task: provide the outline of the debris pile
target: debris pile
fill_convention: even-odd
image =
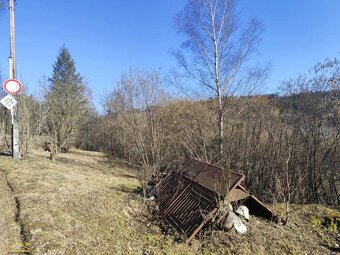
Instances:
[[[238,207],[236,211],[233,210],[233,206],[229,203],[225,204],[226,203],[221,203],[216,213],[216,214],[212,220],[213,223],[214,221],[214,225],[221,229],[228,231],[234,228],[237,232],[241,234],[245,234],[247,231],[246,223],[249,221],[250,214],[249,216],[249,210],[246,206],[242,205]]]
[[[186,159],[178,170],[172,172],[157,185],[157,189],[154,195],[160,211],[161,216],[164,221],[186,236],[189,243],[201,229],[210,221],[215,220],[221,228],[227,230],[233,228],[240,233],[244,233],[248,230],[245,224],[249,216],[249,212],[253,215],[265,218],[280,223],[281,219],[254,196],[247,191],[241,184],[246,177],[234,172],[225,170],[204,162],[193,159]],[[241,205],[236,208],[236,204]]]

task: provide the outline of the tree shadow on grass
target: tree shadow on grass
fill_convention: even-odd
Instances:
[[[0,152],[0,156],[11,157],[12,157],[12,154],[9,152]]]
[[[86,167],[90,168],[93,167],[93,164],[85,162],[79,161],[73,159],[61,157],[56,157],[55,161],[58,162],[65,164],[67,164],[73,166],[77,166]]]
[[[78,166],[88,170],[90,169],[94,169],[102,171],[105,174],[112,174],[118,177],[121,177],[131,179],[136,179],[137,177],[136,172],[132,166],[133,165],[128,162],[124,162],[123,160],[115,159],[109,159],[104,157],[103,159],[98,159],[96,163],[92,163],[84,162],[68,158],[61,157],[57,157],[54,161],[69,165],[70,166]],[[131,170],[131,172],[129,171],[122,171],[119,169],[123,168]]]
[[[320,245],[326,248],[330,251],[338,253],[339,251],[340,253],[340,247],[337,247],[333,246],[335,247],[330,247],[330,246],[326,244],[322,244]]]
[[[104,158],[105,156],[105,154],[101,155],[96,153],[98,152],[94,151],[91,151],[77,150],[70,150],[70,151],[66,153],[76,155],[83,156],[97,158]],[[95,153],[97,154],[91,154],[92,153],[90,152]]]
[[[104,165],[108,166],[109,167],[127,168],[131,170],[133,171],[131,172],[135,172],[135,170],[137,167],[138,166],[130,162],[116,158],[109,157],[105,157],[102,159],[98,160],[98,163]]]
[[[133,188],[122,184],[121,185],[115,186],[110,187],[111,190],[113,190],[126,193],[131,194],[140,194],[141,190],[141,187],[133,187]]]

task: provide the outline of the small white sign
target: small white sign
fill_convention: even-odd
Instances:
[[[17,101],[13,96],[9,95],[5,96],[2,100],[1,98],[0,103],[4,105],[7,109],[11,110],[17,103]]]

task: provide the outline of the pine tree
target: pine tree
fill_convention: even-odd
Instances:
[[[47,130],[51,139],[51,159],[53,159],[54,155],[63,148],[68,148],[72,146],[84,122],[89,111],[89,102],[86,93],[86,88],[82,76],[77,72],[74,61],[68,49],[64,45],[60,50],[56,61],[53,67],[52,77],[48,79],[50,82],[46,100],[48,109],[47,120]]]
[[[66,47],[67,46],[62,46],[62,47],[59,52],[59,54],[55,63],[53,66],[53,73],[51,78],[49,79],[51,82],[52,87],[58,84],[60,84],[66,86],[66,85],[71,83],[73,85],[81,85],[82,81],[82,78],[79,73],[77,73],[74,60],[73,60],[69,51]]]

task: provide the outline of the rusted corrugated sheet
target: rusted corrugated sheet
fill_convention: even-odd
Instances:
[[[157,199],[161,213],[165,221],[176,228],[181,232],[187,236],[190,236],[204,220],[207,214],[209,214],[216,206],[216,195],[211,191],[194,182],[188,178],[173,171],[162,183],[157,192]]]
[[[227,201],[231,203],[235,201],[242,200],[250,196],[250,193],[240,188],[240,185],[239,185],[233,189],[228,193],[227,197]]]
[[[244,176],[240,174],[231,171],[227,171],[207,163],[193,159],[186,159],[182,167],[178,172],[197,183],[210,190],[220,195],[221,196],[225,196],[227,193],[244,179]]]

